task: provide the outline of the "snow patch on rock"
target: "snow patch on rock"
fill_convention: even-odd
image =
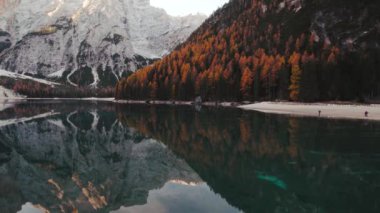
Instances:
[[[49,78],[61,78],[62,77],[65,70],[66,69],[60,69],[62,70],[58,70],[57,72],[52,73],[47,76]]]
[[[14,91],[7,89],[1,86],[0,87],[0,99],[21,99],[26,97],[24,96],[23,96],[14,92]],[[1,110],[2,106],[1,108],[0,106],[0,112]]]
[[[18,79],[31,80],[40,83],[52,86],[56,85],[60,85],[60,84],[55,82],[49,81],[42,79],[36,78],[29,76],[21,74],[15,73],[0,69],[0,76],[9,77],[9,78]]]

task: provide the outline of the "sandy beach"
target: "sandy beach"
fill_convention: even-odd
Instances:
[[[338,104],[319,103],[311,104],[302,103],[282,102],[264,102],[252,104],[239,106],[241,108],[247,110],[253,110],[268,113],[281,114],[285,114],[303,116],[307,116],[329,118],[356,119],[369,120],[373,120],[380,121],[380,105],[360,105]],[[368,112],[368,117],[365,116],[365,112]],[[319,116],[319,111],[322,113]]]

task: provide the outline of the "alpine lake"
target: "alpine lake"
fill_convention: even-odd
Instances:
[[[26,100],[22,101],[0,101],[0,213],[67,212],[106,212],[121,213],[125,212],[188,213],[208,212],[212,213],[225,212],[294,212],[333,213],[380,212],[380,122],[314,118],[268,114],[231,108],[155,105],[122,104],[97,101]]]

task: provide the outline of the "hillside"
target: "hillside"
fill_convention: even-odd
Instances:
[[[232,0],[217,11],[184,43],[169,55],[150,66],[145,67],[129,77],[121,80],[116,87],[116,99],[129,99],[191,100],[200,95],[204,100],[233,101],[247,100],[251,101],[280,99],[298,101],[349,100],[370,100],[380,98],[380,13],[380,2],[375,0],[366,0],[362,1],[348,0]]]

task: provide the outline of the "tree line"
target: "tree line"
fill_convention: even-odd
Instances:
[[[18,80],[2,77],[0,80],[0,84],[6,88],[13,90],[15,93],[19,94],[24,95],[30,98],[73,98],[96,97],[114,97],[114,87],[91,88],[89,87],[76,87],[65,85],[57,85],[53,86],[29,80],[19,79]]]

